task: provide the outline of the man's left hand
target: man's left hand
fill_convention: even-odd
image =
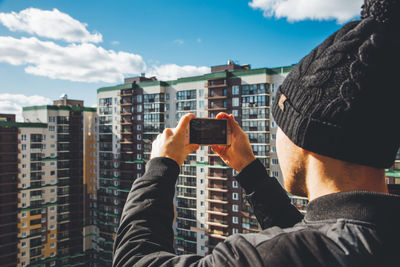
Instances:
[[[172,129],[167,127],[163,132],[163,133],[158,135],[158,136],[152,145],[152,149],[150,158],[161,157],[166,157],[171,159],[177,162],[180,167],[182,165],[187,155],[198,149],[200,145],[194,144],[185,144],[185,135],[189,125],[190,120],[196,116],[193,114],[187,114],[181,118],[176,128]]]

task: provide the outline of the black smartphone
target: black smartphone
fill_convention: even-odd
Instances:
[[[204,145],[229,145],[231,142],[231,130],[227,119],[219,119],[199,118],[195,118],[190,121],[190,125],[186,135],[187,141],[186,143]]]

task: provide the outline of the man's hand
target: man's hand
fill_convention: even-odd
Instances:
[[[239,172],[253,161],[256,159],[252,150],[248,136],[243,131],[235,120],[233,114],[229,115],[225,113],[219,113],[216,118],[219,119],[228,119],[228,123],[230,124],[232,135],[231,141],[231,145],[214,145],[210,148],[215,152],[221,157],[224,162]]]
[[[167,157],[177,162],[180,167],[182,165],[187,155],[198,149],[200,145],[194,144],[189,144],[185,145],[185,133],[189,125],[190,120],[196,116],[193,114],[187,114],[181,118],[176,128],[174,129],[166,128],[161,135],[160,133],[152,145],[152,149],[150,158],[161,157]]]

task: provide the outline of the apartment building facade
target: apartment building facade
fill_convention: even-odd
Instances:
[[[7,114],[0,114],[0,214],[2,215],[0,218],[0,261],[3,266],[17,266],[18,240],[18,205],[18,192],[17,188],[18,184],[18,127],[15,127],[15,115]]]
[[[26,131],[23,127],[19,132],[20,147],[19,151],[20,169],[19,196],[18,203],[20,224],[19,231],[20,240],[18,245],[19,253],[19,266],[64,265],[82,266],[91,265],[95,262],[96,236],[95,218],[96,214],[97,166],[97,119],[96,108],[85,108],[82,101],[64,98],[56,101],[51,105],[27,107],[23,108],[24,124],[41,123],[45,126],[41,130],[31,128]]]
[[[106,215],[99,217],[100,240],[104,243],[99,248],[104,258],[103,264],[110,263],[112,242],[118,227],[119,219],[125,200],[133,181],[144,173],[145,164],[149,159],[152,140],[167,127],[175,127],[181,116],[189,112],[194,113],[199,117],[214,117],[221,111],[234,114],[236,119],[248,135],[255,154],[262,162],[270,174],[282,181],[282,177],[276,157],[275,141],[276,127],[272,119],[270,111],[274,93],[292,67],[251,69],[249,65],[242,66],[229,62],[225,65],[211,67],[211,73],[199,76],[182,78],[171,81],[159,81],[154,78],[138,77],[126,79],[124,84],[98,89],[99,143],[99,174],[100,188],[98,192],[99,209]],[[178,254],[195,253],[202,255],[209,253],[216,244],[232,234],[259,231],[258,225],[249,205],[244,200],[244,192],[232,178],[236,173],[221,161],[209,148],[204,146],[194,153],[189,155],[181,169],[177,184],[175,203],[176,208],[175,235],[175,247]]]

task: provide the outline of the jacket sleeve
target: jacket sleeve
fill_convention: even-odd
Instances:
[[[176,180],[179,174],[179,167],[176,162],[168,158],[154,158],[147,163],[145,175],[134,182],[124,207],[113,250],[113,266],[227,266],[262,266],[262,260],[255,247],[250,244],[246,239],[239,235],[230,237],[216,246],[210,255],[203,257],[195,255],[175,255],[173,248],[173,200]]]
[[[286,191],[282,188],[277,179],[269,176],[264,166],[259,160],[255,160],[241,171],[236,177],[237,180],[242,187],[246,192],[246,197],[253,209],[256,217],[262,229],[264,229],[275,226],[283,228],[291,227],[302,220],[303,216],[291,203]]]

